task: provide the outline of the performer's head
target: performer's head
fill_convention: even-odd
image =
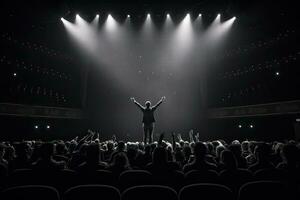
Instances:
[[[150,108],[151,106],[151,102],[150,101],[146,101],[145,104],[147,108]]]

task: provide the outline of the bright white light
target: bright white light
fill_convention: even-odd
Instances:
[[[234,15],[233,20],[236,20],[236,17]]]
[[[108,31],[113,31],[117,26],[117,24],[115,20],[112,16],[113,15],[109,14],[106,21],[106,27]]]
[[[39,128],[38,125],[35,125],[34,128],[37,129]]]
[[[13,76],[16,77],[18,75],[15,73],[13,73]]]
[[[281,74],[278,72],[276,72],[276,75],[279,76]]]
[[[50,125],[47,125],[46,128],[49,129],[50,129]]]
[[[201,17],[202,15],[203,14],[199,13],[198,17]]]
[[[220,17],[221,16],[220,12],[217,16],[218,17]]]
[[[167,14],[168,19],[170,16],[170,14]]]
[[[148,18],[152,17],[151,16],[148,12],[147,17]]]
[[[242,125],[238,125],[239,128],[242,128]]]
[[[97,14],[96,16],[98,19],[99,15],[99,14]]]
[[[79,14],[76,14],[76,18],[80,17]]]
[[[64,19],[62,16],[61,18],[60,18],[62,22]]]
[[[190,17],[190,14],[188,12],[186,16],[189,17]]]
[[[250,127],[251,128],[255,127],[251,124]]]
[[[127,18],[130,18],[130,15],[128,13]]]

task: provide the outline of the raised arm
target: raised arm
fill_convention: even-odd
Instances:
[[[134,97],[132,97],[130,98],[132,102],[136,105],[142,110],[144,110],[144,108],[140,103],[136,101]]]
[[[157,102],[158,103],[151,108],[155,110],[156,109],[157,109],[158,106],[165,100],[165,96],[164,96]]]

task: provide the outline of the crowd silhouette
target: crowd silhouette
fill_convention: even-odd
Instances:
[[[264,184],[251,192],[253,198],[262,198],[265,192],[267,196],[273,194],[275,199],[281,197],[294,196],[299,192],[300,178],[300,143],[293,140],[284,142],[276,141],[271,142],[255,141],[241,141],[235,140],[229,143],[223,140],[205,141],[199,141],[199,135],[190,130],[190,140],[183,140],[180,134],[172,134],[172,141],[165,141],[162,133],[158,140],[148,144],[143,142],[117,141],[115,135],[111,140],[101,141],[98,134],[90,132],[79,140],[79,137],[66,141],[61,140],[49,141],[32,140],[15,142],[4,141],[0,143],[0,187],[2,191],[2,196],[10,199],[14,199],[10,190],[20,187],[51,187],[58,191],[58,195],[66,195],[68,189],[81,186],[88,190],[87,186],[111,187],[122,193],[133,188],[142,188],[148,192],[158,187],[172,190],[180,198],[188,195],[185,190],[189,190],[193,193],[192,185],[197,189],[199,196],[210,190],[212,199],[218,195],[225,195],[222,191],[231,195],[231,199],[248,199],[249,195],[244,194],[260,184]],[[278,184],[282,185],[277,190]]]

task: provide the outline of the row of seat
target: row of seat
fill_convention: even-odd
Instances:
[[[100,170],[82,174],[78,174],[74,171],[70,170],[63,170],[52,172],[36,171],[29,169],[17,169],[7,179],[2,187],[11,187],[21,185],[39,184],[53,186],[63,192],[70,187],[82,184],[101,184],[115,186],[119,188],[122,191],[130,187],[139,185],[156,184],[169,186],[177,191],[181,189],[183,186],[196,183],[209,183],[222,184],[227,186],[234,190],[238,190],[241,185],[248,182],[260,180],[283,181],[281,171],[272,169],[260,170],[253,176],[251,172],[247,170],[241,169],[233,171],[225,172],[220,175],[214,171],[198,171],[194,170],[184,174],[181,172],[177,171],[156,175],[154,175],[147,171],[141,170],[131,170],[125,171],[118,176],[111,172],[106,170]]]
[[[131,187],[121,192],[116,187],[105,185],[81,185],[68,189],[62,196],[54,187],[39,185],[31,185],[14,187],[3,190],[0,194],[1,199],[6,200],[18,200],[22,199],[39,200],[86,200],[100,199],[119,200],[141,200],[139,199],[148,200],[180,200],[203,199],[217,200],[222,199],[229,200],[233,200],[237,199],[229,188],[225,186],[217,184],[203,184],[193,184],[184,187],[178,192],[171,188],[166,186],[156,185],[143,185]],[[257,181],[255,182],[251,182],[243,185],[239,191],[238,200],[259,200],[266,199],[279,200],[288,199],[290,200],[297,199],[297,194],[290,192],[283,183],[271,181]]]

